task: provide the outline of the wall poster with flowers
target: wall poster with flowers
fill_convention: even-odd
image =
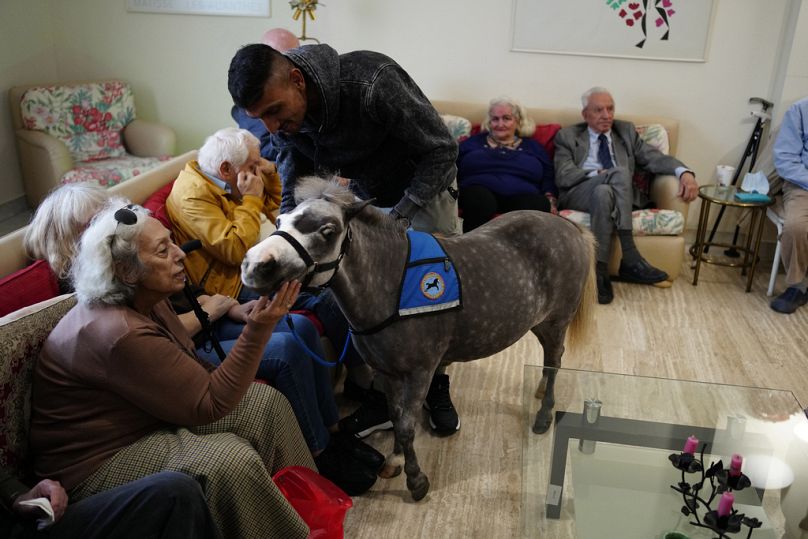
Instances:
[[[714,0],[515,0],[513,6],[513,51],[652,59],[698,62],[702,62],[706,59]]]

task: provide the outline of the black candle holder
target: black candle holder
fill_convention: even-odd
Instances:
[[[681,511],[686,517],[692,516],[696,520],[689,523],[694,526],[709,529],[717,534],[716,539],[729,539],[728,534],[735,534],[741,531],[744,526],[748,527],[747,539],[751,537],[753,530],[762,526],[762,522],[755,518],[749,517],[733,508],[729,515],[720,516],[712,508],[712,504],[717,496],[728,491],[739,491],[751,486],[751,482],[747,476],[742,473],[730,476],[729,470],[725,469],[721,460],[713,463],[706,470],[704,464],[704,452],[707,446],[705,442],[701,448],[698,459],[691,453],[676,453],[669,455],[669,459],[675,468],[681,471],[681,481],[676,485],[671,485],[671,489],[682,494],[683,504]],[[692,484],[686,481],[685,474],[700,474],[700,480]],[[710,489],[706,500],[701,493],[707,493],[706,485]]]

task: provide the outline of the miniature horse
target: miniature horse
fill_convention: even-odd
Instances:
[[[275,291],[283,281],[297,279],[310,286],[329,285],[355,334],[352,339],[363,358],[381,375],[395,432],[395,449],[387,463],[400,468],[402,450],[408,488],[416,501],[424,498],[429,488],[428,478],[421,472],[413,446],[416,414],[424,401],[434,371],[441,364],[478,359],[495,354],[519,340],[529,329],[537,336],[544,350],[544,371],[536,396],[545,393],[532,430],[545,433],[553,419],[555,368],[560,367],[568,326],[571,340],[589,323],[595,290],[593,236],[567,220],[539,211],[510,212],[467,234],[438,240],[457,270],[462,286],[462,308],[400,319],[388,325],[380,324],[398,310],[399,281],[408,253],[406,232],[400,224],[383,212],[358,199],[346,188],[319,178],[303,178],[295,192],[298,207],[278,219],[278,231],[249,250],[241,267],[244,284],[266,294]],[[368,335],[362,330],[384,326]]]

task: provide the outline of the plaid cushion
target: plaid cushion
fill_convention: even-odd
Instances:
[[[18,477],[23,478],[30,476],[30,465],[28,451],[28,429],[30,417],[30,402],[32,375],[34,365],[45,339],[58,322],[75,304],[75,296],[63,296],[26,308],[0,320],[0,424],[3,428],[0,432],[0,467]]]

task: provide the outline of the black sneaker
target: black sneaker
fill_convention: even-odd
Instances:
[[[803,292],[795,287],[789,287],[780,295],[773,300],[770,305],[772,309],[778,312],[786,314],[790,314],[796,311],[800,306],[805,305],[808,301],[808,292]]]
[[[353,413],[343,418],[339,422],[339,429],[344,433],[352,434],[359,438],[363,438],[378,430],[389,430],[393,428],[393,425],[389,415],[386,400],[381,392],[375,391],[370,391],[364,403]]]
[[[364,463],[352,457],[341,443],[337,443],[332,439],[327,447],[318,456],[314,457],[314,461],[320,474],[331,481],[351,496],[361,495],[371,488],[376,481],[377,477],[376,471],[371,469]]]
[[[453,434],[460,429],[460,420],[451,400],[449,390],[449,376],[445,374],[436,374],[433,378],[423,406],[430,412],[430,427],[437,433],[443,435],[448,435]]]
[[[361,462],[376,474],[382,469],[385,462],[385,457],[374,448],[352,435],[341,432],[331,434],[332,443],[338,444],[340,451],[348,455],[352,458]]]

